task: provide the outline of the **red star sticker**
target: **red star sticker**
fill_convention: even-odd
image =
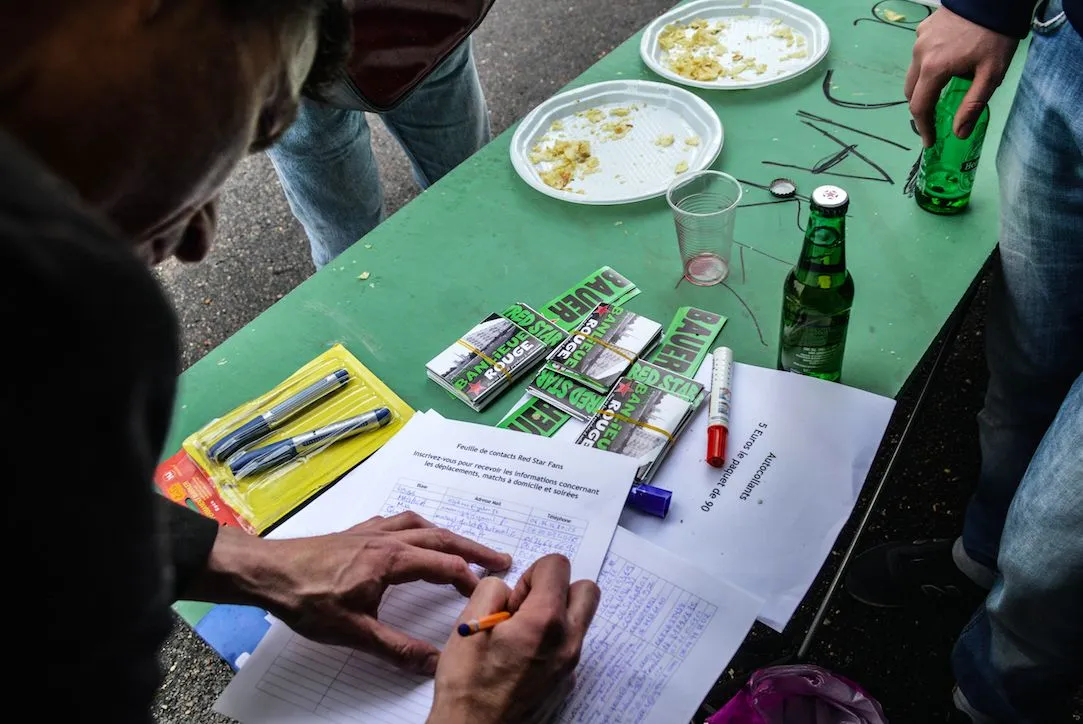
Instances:
[[[610,307],[607,303],[602,305],[598,306],[596,310],[596,314],[603,315],[609,313]]]
[[[621,382],[617,387],[617,394],[628,394],[631,389],[630,383],[626,382]]]
[[[473,395],[477,395],[481,393],[482,389],[482,386],[480,382],[476,382],[468,385],[468,392]]]

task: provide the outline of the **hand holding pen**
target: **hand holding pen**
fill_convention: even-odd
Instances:
[[[459,619],[460,625],[482,620],[495,612],[507,612],[511,615],[482,632],[464,636],[454,630],[440,658],[436,673],[434,702],[428,722],[469,722],[479,724],[513,721],[520,722],[541,721],[571,690],[583,640],[597,608],[600,592],[593,580],[570,582],[571,568],[566,557],[554,554],[540,559],[523,574],[513,591],[497,578],[482,579]]]

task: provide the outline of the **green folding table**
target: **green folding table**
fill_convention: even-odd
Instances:
[[[831,51],[813,70],[786,82],[750,91],[694,91],[716,110],[725,128],[725,144],[714,166],[747,182],[737,222],[732,271],[725,285],[703,288],[682,283],[673,220],[664,198],[609,207],[572,204],[537,193],[518,178],[509,161],[510,129],[379,227],[183,373],[167,450],[176,451],[185,437],[213,418],[266,391],[333,344],[341,343],[417,410],[434,409],[447,417],[494,425],[519,396],[525,381],[478,415],[426,379],[425,363],[485,315],[517,300],[539,305],[601,265],[610,265],[643,289],[629,307],[655,320],[668,321],[679,306],[694,305],[729,316],[719,341],[733,348],[738,362],[774,367],[783,280],[799,251],[808,204],[777,202],[764,188],[775,176],[791,177],[805,196],[821,182],[844,186],[851,198],[847,229],[847,262],[857,286],[842,383],[896,398],[972,287],[997,244],[997,206],[994,155],[1019,69],[1017,63],[993,103],[992,118],[970,210],[956,217],[936,217],[917,208],[906,187],[920,147],[901,91],[917,24],[930,10],[905,1],[805,0],[831,29]],[[638,33],[575,79],[568,88],[610,79],[659,79],[640,61]],[[855,151],[821,175],[805,170],[849,145]],[[203,604],[179,603],[176,610],[191,623],[207,610]]]

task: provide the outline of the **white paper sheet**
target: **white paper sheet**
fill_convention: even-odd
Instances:
[[[623,528],[618,528],[598,581],[602,594],[600,605],[586,639],[577,673],[577,687],[560,713],[559,721],[569,724],[583,722],[619,722],[623,724],[667,724],[690,721],[701,702],[742,643],[756,617],[763,600],[710,575]]]
[[[373,516],[415,510],[433,522],[513,555],[514,564],[505,577],[510,586],[535,559],[555,551],[571,559],[573,579],[597,579],[637,467],[632,458],[615,461],[609,453],[490,427],[450,421],[431,414],[413,418],[384,448],[275,531],[275,538],[315,535],[344,529]],[[351,650],[314,644],[277,622],[216,703],[215,710],[245,722],[361,721],[394,724],[424,722],[432,699],[432,680],[408,675],[372,656]],[[452,587],[418,582],[390,588],[380,606],[379,619],[442,648],[465,601]]]
[[[669,518],[662,520],[626,510],[620,523],[651,541],[766,600],[758,618],[770,627],[782,631],[817,575],[856,502],[895,405],[891,399],[842,385],[799,375],[740,364],[734,370],[732,409],[725,468],[717,469],[705,464],[707,405],[701,409],[651,483],[674,492]]]
[[[622,515],[621,525],[706,570],[766,600],[758,618],[775,630],[782,631],[817,575],[856,502],[894,407],[894,400],[843,385],[814,378],[737,363],[734,370],[732,413],[727,444],[727,467],[719,470],[705,464],[707,405],[703,405],[660,467],[650,484],[673,492],[671,510],[664,521],[629,509]],[[574,441],[585,425],[572,419],[553,438]],[[712,369],[708,360],[695,377],[709,389]]]

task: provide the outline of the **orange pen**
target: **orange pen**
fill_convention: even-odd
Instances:
[[[495,613],[471,621],[459,624],[458,629],[458,633],[463,636],[468,636],[475,633],[492,628],[498,623],[506,620],[511,617],[511,613],[506,611]]]

